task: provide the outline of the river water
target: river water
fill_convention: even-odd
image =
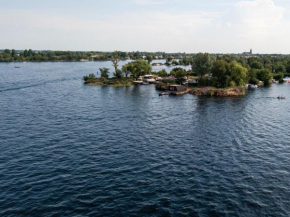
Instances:
[[[110,62],[91,62],[87,63],[19,63],[0,64],[0,216],[244,216],[290,216],[290,133],[289,128],[290,84],[273,85],[269,88],[261,88],[249,92],[246,96],[237,98],[201,98],[191,95],[176,97],[167,96],[159,97],[154,85],[125,87],[121,88],[85,86],[82,81],[82,76],[96,72],[99,67],[112,67]],[[287,100],[277,100],[278,94],[287,96]]]

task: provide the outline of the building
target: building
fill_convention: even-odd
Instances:
[[[243,52],[243,55],[250,56],[253,54],[252,51],[252,49],[250,49],[250,52]]]
[[[184,86],[178,85],[170,85],[168,88],[169,91],[174,92],[182,92],[186,91],[186,88]]]

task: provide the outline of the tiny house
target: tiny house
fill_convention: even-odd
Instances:
[[[180,95],[186,93],[186,88],[184,86],[180,85],[171,85],[168,87],[168,91],[172,94],[176,95]]]
[[[170,85],[168,88],[169,91],[174,92],[183,92],[187,89],[183,86],[181,85]]]

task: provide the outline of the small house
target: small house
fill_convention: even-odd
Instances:
[[[170,85],[168,88],[169,91],[172,92],[185,92],[186,90],[186,88],[184,86],[180,85]]]

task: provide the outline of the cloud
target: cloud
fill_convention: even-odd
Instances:
[[[241,1],[234,4],[224,6],[226,10],[217,12],[196,11],[192,10],[182,11],[173,10],[133,11],[111,14],[105,17],[102,13],[89,17],[54,12],[46,10],[42,11],[7,9],[0,9],[0,32],[6,33],[0,35],[0,47],[43,49],[78,50],[99,50],[108,51],[119,50],[130,51],[134,50],[153,51],[184,52],[242,52],[252,47],[254,51],[263,52],[279,52],[289,53],[289,49],[284,45],[288,43],[289,23],[283,16],[285,9],[277,5],[271,0],[254,0],[252,1]],[[162,1],[142,0],[138,4],[156,4]]]
[[[282,7],[275,5],[274,0],[255,0],[253,1],[241,1],[233,5],[229,12],[225,14],[224,20],[227,26],[239,36],[247,38],[258,37],[264,39],[273,36],[275,28],[277,28],[281,23],[285,9]]]
[[[157,5],[164,4],[164,1],[156,0],[133,0],[133,4],[134,3],[138,5]]]

